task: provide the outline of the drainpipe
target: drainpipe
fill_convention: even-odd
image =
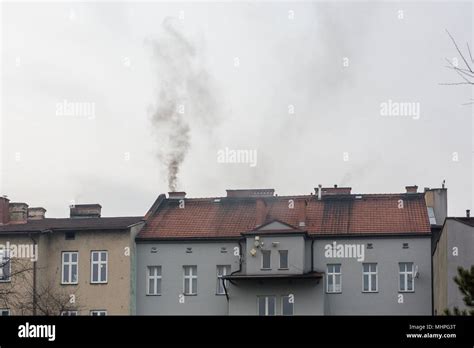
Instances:
[[[234,274],[242,271],[242,262],[243,258],[242,251],[243,248],[242,247],[241,240],[238,241],[239,247],[239,269],[233,272],[231,272],[230,276],[232,276]],[[227,289],[225,285],[225,281],[224,280],[223,285],[224,290],[227,300],[229,300],[229,295],[228,297]],[[229,282],[235,285],[230,279]]]
[[[37,315],[37,260],[33,261],[33,310],[33,315]],[[30,233],[29,237],[33,242],[33,250],[36,251],[37,242],[33,237]],[[38,259],[38,255],[34,255],[37,257]]]
[[[315,239],[313,238],[311,242],[311,272],[314,272],[314,243]]]

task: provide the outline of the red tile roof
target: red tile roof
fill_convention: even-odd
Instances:
[[[241,233],[255,230],[257,218],[257,200],[265,200],[266,206],[262,221],[266,223],[273,220],[278,220],[297,227],[302,218],[305,222],[305,227],[298,227],[312,235],[351,235],[374,234],[402,234],[409,233],[430,234],[430,227],[426,204],[422,193],[399,194],[333,195],[324,196],[319,201],[315,195],[303,196],[286,196],[239,198],[230,197],[184,199],[184,208],[179,208],[179,201],[166,199],[161,195],[147,214],[147,223],[136,239],[217,238],[241,238]],[[289,208],[289,199],[294,200],[294,209]],[[399,200],[403,200],[403,208],[399,208]]]

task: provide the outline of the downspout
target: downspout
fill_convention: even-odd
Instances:
[[[231,272],[230,276],[231,276],[236,273],[241,272],[242,268],[242,262],[243,258],[242,253],[242,247],[241,240],[238,241],[239,247],[239,269],[233,272]],[[223,286],[226,298],[229,300],[229,295],[228,297],[227,289],[225,285],[225,281],[223,281]],[[230,279],[229,281],[233,284],[234,284]]]
[[[33,315],[37,316],[37,261],[38,255],[35,255],[35,261],[33,261],[33,311]],[[33,250],[36,251],[37,246],[37,242],[33,237],[31,234],[29,236],[33,242]]]
[[[311,242],[311,272],[314,272],[314,243],[315,239],[313,238]]]

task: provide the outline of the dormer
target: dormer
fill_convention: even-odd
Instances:
[[[273,274],[303,274],[307,268],[305,256],[305,243],[308,236],[306,231],[279,220],[272,220],[250,231],[242,233],[246,240],[245,271],[248,275],[253,274],[255,275],[264,274],[268,275]]]

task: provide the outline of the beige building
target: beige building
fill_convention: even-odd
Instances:
[[[97,204],[76,205],[70,208],[70,218],[46,218],[44,208],[30,208],[26,203],[10,203],[8,199],[0,197],[0,315],[127,315],[135,313],[135,253],[134,240],[143,225],[142,217],[101,217],[101,206]]]

